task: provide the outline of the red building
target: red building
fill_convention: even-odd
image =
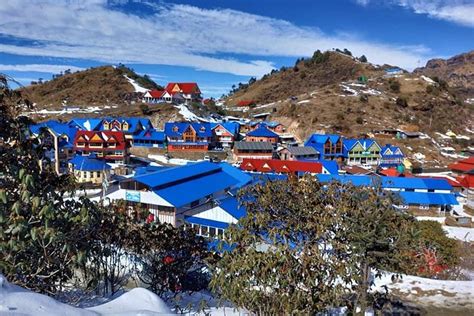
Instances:
[[[73,145],[76,153],[83,156],[87,156],[94,153],[98,159],[104,159],[110,162],[121,163],[127,163],[129,156],[128,150],[130,145],[126,140],[123,132],[119,131],[87,131],[79,130],[76,134]]]
[[[457,174],[463,174],[468,172],[472,170],[474,170],[474,156],[470,157],[451,164],[447,167],[453,172]]]
[[[240,166],[242,170],[257,172],[284,173],[293,173],[291,174],[306,173],[317,174],[324,173],[323,171],[324,169],[321,163],[316,162],[296,161],[285,160],[267,159],[250,159],[244,158]]]

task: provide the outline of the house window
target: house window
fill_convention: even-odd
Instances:
[[[209,237],[213,238],[214,237],[216,236],[216,228],[212,227],[210,227],[209,230]]]
[[[207,226],[201,226],[201,233],[200,233],[201,235],[206,237],[208,236],[208,232],[209,230]]]
[[[100,173],[98,170],[96,173],[96,177],[99,178],[100,178]]]
[[[85,147],[85,143],[83,142],[79,142],[81,143],[77,143],[77,147]]]

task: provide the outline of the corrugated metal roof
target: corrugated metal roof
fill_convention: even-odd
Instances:
[[[433,205],[459,205],[454,194],[442,193],[437,193],[415,192],[398,192],[403,201],[407,204]]]
[[[267,127],[263,125],[260,125],[255,129],[246,134],[246,136],[257,137],[274,137],[278,138],[279,137],[278,134],[277,134],[269,129]]]
[[[452,190],[452,186],[448,182],[447,180],[443,179],[418,178],[412,177],[408,178],[404,177],[381,177],[381,183],[382,187],[387,188],[417,189],[422,189],[445,190]]]
[[[235,148],[241,150],[273,150],[273,145],[269,142],[248,142],[242,141],[244,142],[235,142],[234,145]]]
[[[286,149],[294,156],[307,155],[318,155],[319,153],[314,147],[308,146],[291,146]]]
[[[185,221],[189,223],[201,225],[218,228],[223,229],[227,229],[229,225],[228,223],[217,221],[206,219],[190,216],[185,216]]]
[[[180,166],[166,169],[143,175],[135,176],[133,179],[150,187],[151,188],[155,188],[178,181],[183,181],[187,179],[195,177],[214,172],[219,172],[222,168],[218,165],[210,162],[204,161],[205,162],[194,163],[183,166]]]
[[[218,205],[224,210],[236,219],[238,220],[246,215],[246,211],[244,206],[240,204],[237,198],[235,197],[228,197],[224,199],[217,201]]]
[[[107,170],[111,169],[111,166],[106,163],[102,160],[96,159],[94,155],[89,156],[85,156],[75,155],[69,162],[73,164],[75,170],[84,171],[100,171]]]
[[[182,137],[182,134],[191,126],[195,131],[197,136],[205,138],[212,137],[212,132],[210,123],[201,123],[179,122],[166,122],[165,125],[165,133],[167,137]]]
[[[162,189],[154,190],[155,193],[176,207],[181,207],[192,202],[203,198],[214,193],[230,188],[238,183],[237,179],[224,172],[219,172],[181,182],[175,185],[169,186]],[[165,170],[164,173],[169,170]]]

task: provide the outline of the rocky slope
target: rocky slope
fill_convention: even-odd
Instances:
[[[470,98],[474,98],[474,50],[463,54],[460,54],[448,59],[433,59],[428,61],[425,67],[418,68],[414,70],[414,74],[422,74],[431,77],[437,77],[445,81],[466,99]]]

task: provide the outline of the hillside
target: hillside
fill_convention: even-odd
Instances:
[[[349,137],[372,135],[375,130],[394,128],[426,134],[425,139],[413,140],[403,140],[385,139],[380,142],[397,142],[410,154],[422,153],[431,166],[444,166],[450,158],[440,153],[440,149],[444,146],[456,148],[457,152],[472,145],[472,140],[458,140],[452,144],[438,139],[438,133],[445,133],[450,130],[458,134],[472,136],[474,117],[474,105],[461,102],[459,97],[449,85],[442,85],[423,75],[405,72],[388,76],[385,70],[391,66],[378,67],[369,63],[363,63],[351,57],[335,52],[329,52],[326,59],[318,63],[298,62],[295,68],[289,68],[269,75],[227,97],[224,101],[228,110],[250,117],[254,114],[269,112],[269,120],[277,120],[288,127],[288,131],[296,136],[300,141],[306,139],[313,132],[337,132]],[[235,106],[240,100],[254,100],[256,105],[247,110]],[[358,80],[362,74],[367,80]]]
[[[428,61],[425,67],[418,68],[414,70],[414,74],[422,74],[431,77],[437,77],[445,81],[466,99],[470,98],[474,98],[474,50],[463,54],[460,54],[448,59],[433,59]]]
[[[321,54],[316,53],[311,59],[297,61],[294,67],[287,68],[279,71],[275,71],[250,85],[252,86],[240,90],[227,99],[227,104],[236,104],[240,101],[245,100],[250,100],[260,103],[268,103],[284,99],[301,94],[310,92],[315,89],[357,78],[362,75],[369,76],[373,76],[383,71],[368,63],[363,63],[349,56],[335,52],[326,52]]]
[[[130,69],[122,65],[118,67],[108,66],[103,66],[63,75],[49,81],[39,84],[32,85],[22,88],[22,92],[31,102],[36,103],[38,109],[61,107],[67,100],[67,106],[113,105],[121,105],[127,103],[136,98],[135,92],[142,92],[146,87],[147,89],[160,87],[147,77],[138,75]]]

